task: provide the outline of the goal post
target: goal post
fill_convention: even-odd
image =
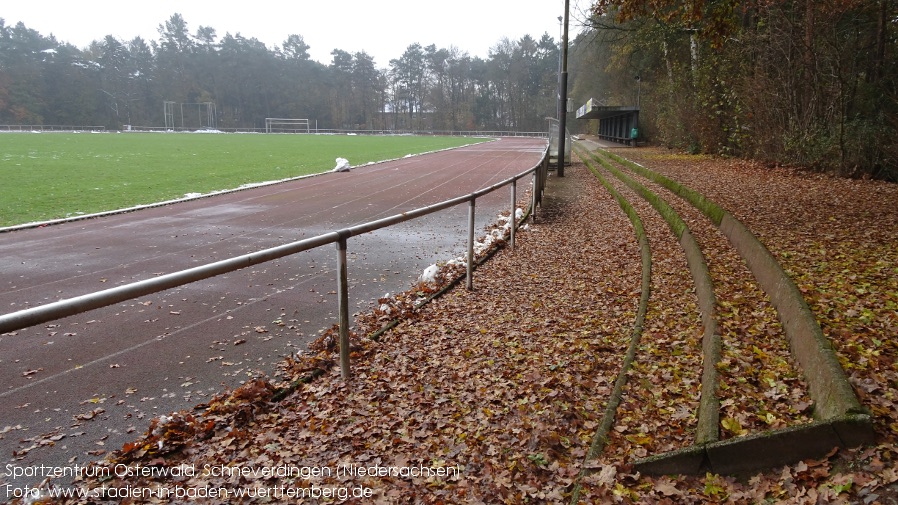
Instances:
[[[310,133],[310,120],[306,118],[265,118],[265,133]]]
[[[164,112],[164,121],[166,130],[187,129],[199,129],[203,130],[214,129],[217,127],[217,112],[215,102],[194,102],[192,103],[163,100]],[[194,111],[195,109],[196,115],[194,121]],[[187,114],[185,115],[185,105]]]

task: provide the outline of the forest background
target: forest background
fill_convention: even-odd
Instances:
[[[569,48],[569,93],[575,108],[591,98],[604,105],[639,105],[641,139],[690,152],[743,157],[776,164],[798,165],[845,176],[898,180],[898,0],[597,0]],[[302,35],[291,35],[278,47],[268,47],[257,39],[228,33],[220,38],[214,27],[199,26],[193,31],[179,13],[160,24],[158,40],[102,38],[81,49],[18,24],[9,27],[0,18],[0,124],[157,127],[165,125],[163,102],[192,103],[215,102],[218,129],[263,129],[265,117],[310,118],[321,129],[445,131],[546,131],[548,118],[556,117],[560,59],[560,41],[545,33],[540,38],[500,39],[484,59],[456,49],[414,43],[384,68],[365,52],[351,53],[335,48],[328,64],[311,60]],[[569,128],[575,132],[594,131],[595,126],[569,115]]]

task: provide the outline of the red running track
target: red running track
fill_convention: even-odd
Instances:
[[[320,330],[333,324],[336,316],[336,249],[324,247],[219,277],[0,336],[0,460],[20,466],[82,464],[116,448],[143,431],[151,418],[200,403],[216,392],[262,373],[271,374],[281,357],[305,348]],[[348,173],[333,173],[155,208],[0,234],[0,313],[7,313],[252,252],[437,203],[495,184],[537,165],[546,144],[543,139],[505,138],[498,141],[357,168]],[[432,216],[349,240],[350,303],[364,311],[382,294],[405,290],[427,265],[461,255],[467,238],[467,205],[461,205]],[[477,230],[481,230],[510,208],[510,190],[503,189],[477,201]],[[520,196],[530,186],[528,180],[517,189]]]

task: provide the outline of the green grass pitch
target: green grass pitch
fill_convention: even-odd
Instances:
[[[265,135],[253,134],[71,133],[0,133],[0,227],[112,210],[180,198],[189,193],[201,193],[236,188],[244,184],[276,180],[329,171],[334,168],[338,157],[346,158],[353,166],[479,142],[487,139],[462,137],[399,136]]]

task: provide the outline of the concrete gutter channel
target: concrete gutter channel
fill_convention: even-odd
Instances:
[[[797,287],[766,247],[736,218],[700,194],[664,176],[607,151],[601,151],[604,155],[637,174],[662,186],[689,202],[713,223],[742,257],[760,286],[769,296],[789,340],[791,352],[799,365],[808,384],[810,397],[814,402],[814,421],[807,424],[752,434],[722,441],[719,440],[719,400],[716,394],[718,380],[716,366],[720,359],[720,338],[717,333],[716,304],[710,275],[699,246],[679,216],[659,197],[594,153],[588,154],[645,199],[664,217],[683,249],[695,282],[704,327],[702,393],[694,444],[685,448],[637,460],[632,463],[641,472],[648,475],[717,473],[732,474],[751,472],[792,463],[805,459],[822,457],[835,447],[854,447],[875,442],[871,416],[858,400],[832,347]],[[605,416],[613,418],[617,405],[609,402]],[[607,431],[595,434],[603,446]],[[600,450],[589,452],[588,459],[597,457]]]

